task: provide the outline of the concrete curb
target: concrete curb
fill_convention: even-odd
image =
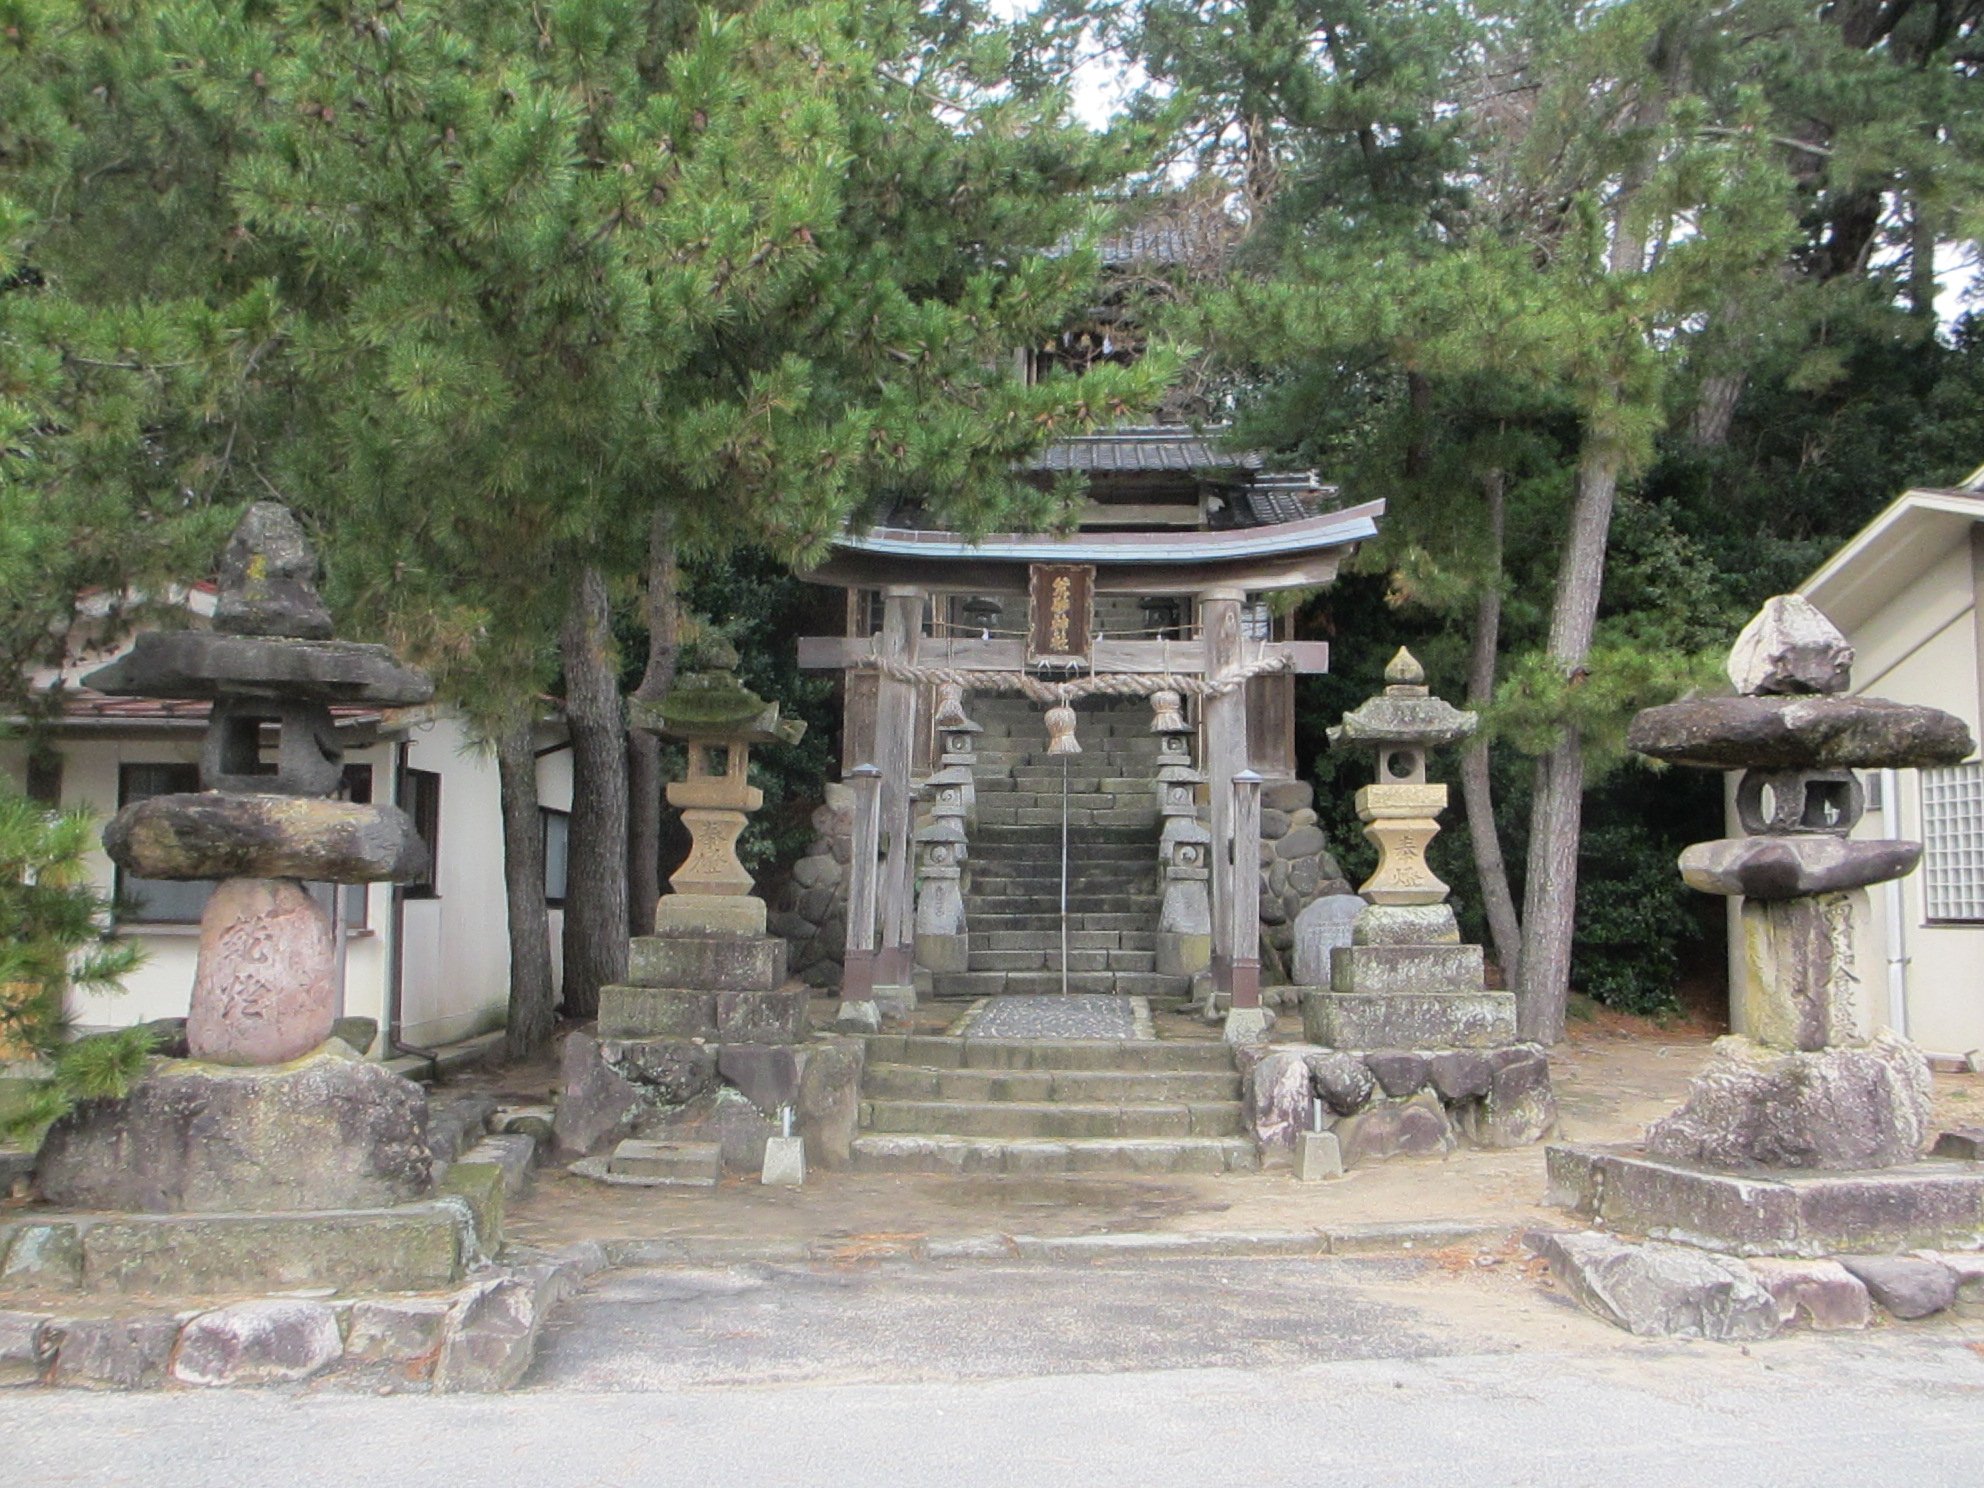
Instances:
[[[943,1262],[1016,1260],[1061,1263],[1182,1257],[1247,1259],[1348,1257],[1431,1250],[1457,1244],[1500,1241],[1514,1234],[1513,1226],[1489,1220],[1379,1223],[1304,1230],[1172,1232],[1137,1231],[1054,1237],[996,1233],[946,1237],[916,1236],[765,1241],[703,1237],[608,1240],[601,1242],[608,1265],[617,1268],[697,1268],[747,1264],[812,1264],[875,1261]]]

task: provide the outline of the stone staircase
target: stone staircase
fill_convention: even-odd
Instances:
[[[869,1036],[860,1096],[860,1132],[852,1144],[854,1164],[863,1171],[971,1174],[1138,1173],[1224,1173],[1258,1168],[1258,1150],[1244,1123],[1233,1050],[1222,1042],[1139,1039],[1013,1039],[895,1034]]]
[[[1049,756],[1040,707],[1019,698],[981,698],[971,707],[981,725],[976,776],[978,810],[971,832],[966,912],[969,931],[968,970],[936,974],[932,990],[939,999],[1063,991],[1060,906],[1061,829],[1065,767],[1069,834],[1069,881],[1066,991],[1184,998],[1191,980],[1154,971],[1160,893],[1157,879],[1156,740],[1148,731],[1149,709],[1139,700],[1091,699],[1078,703],[1080,755]]]

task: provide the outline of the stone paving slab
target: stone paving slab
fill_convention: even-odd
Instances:
[[[1063,995],[999,995],[977,1003],[957,1024],[955,1032],[963,1037],[1136,1040],[1155,1038],[1147,1000],[1107,994],[1069,994]]]

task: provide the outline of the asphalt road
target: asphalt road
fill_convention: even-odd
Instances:
[[[398,1488],[544,1488],[602,1484],[904,1488],[1227,1485],[1703,1485],[1975,1485],[1984,1480],[1984,1324],[1957,1321],[1737,1347],[1628,1339],[1541,1292],[1509,1264],[1481,1272],[1414,1262],[1162,1261],[1088,1266],[976,1265],[621,1273],[604,1276],[553,1326],[524,1391],[505,1397],[378,1397],[321,1390],[100,1396],[47,1391],[0,1393],[0,1483],[285,1488],[378,1483]]]

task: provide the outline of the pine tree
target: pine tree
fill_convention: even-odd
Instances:
[[[1728,370],[1731,346],[1785,345],[1827,312],[1788,269],[1897,179],[1934,183],[1938,232],[1977,200],[1967,107],[1949,99],[1955,40],[1944,41],[1944,70],[1911,88],[1870,92],[1894,64],[1842,32],[1840,13],[1766,0],[1707,10],[1683,0],[1630,0],[1605,6],[1282,4],[1204,7],[1246,17],[1249,37],[1280,37],[1278,100],[1276,193],[1260,215],[1249,272],[1205,309],[1204,336],[1262,388],[1246,423],[1254,440],[1291,428],[1357,489],[1394,498],[1381,558],[1393,566],[1397,591],[1472,617],[1476,643],[1467,692],[1478,702],[1494,690],[1496,736],[1534,753],[1519,950],[1495,852],[1477,857],[1505,963],[1516,970],[1524,1034],[1551,1041],[1561,1035],[1573,935],[1580,818],[1588,758],[1614,748],[1626,714],[1695,677],[1694,628],[1601,608],[1618,499]],[[1485,754],[1463,768],[1477,851],[1492,847]],[[1495,632],[1516,620],[1515,656],[1497,674]],[[1819,99],[1826,138],[1807,134]]]
[[[647,563],[658,510],[677,549],[709,554],[745,540],[799,563],[894,496],[921,496],[964,530],[1048,521],[1062,498],[1014,480],[1012,465],[1041,443],[1147,400],[1168,371],[1161,355],[1138,368],[1027,386],[1010,375],[1010,348],[1041,338],[1087,295],[1097,264],[1081,243],[1101,229],[1093,198],[1143,163],[1138,128],[1097,136],[1066,121],[1062,94],[1003,84],[1017,42],[974,5],[576,0],[525,8],[502,0],[124,4],[83,50],[78,88],[108,78],[89,141],[173,182],[173,204],[133,218],[183,229],[174,264],[212,300],[244,279],[265,287],[277,327],[215,469],[214,500],[277,492],[319,526],[341,616],[410,646],[495,738],[512,737],[561,672],[578,768],[566,943],[566,1009],[583,1017],[625,953],[625,752],[610,619]],[[119,209],[134,188],[125,172],[67,180],[77,203]],[[75,230],[54,246],[78,265],[95,257]]]

